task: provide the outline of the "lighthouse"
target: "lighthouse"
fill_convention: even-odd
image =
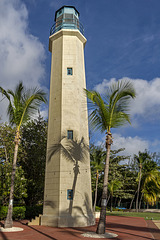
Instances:
[[[89,226],[94,224],[94,218],[92,210],[91,183],[89,146],[88,123],[87,100],[84,91],[86,87],[84,56],[84,49],[86,42],[84,35],[83,27],[79,20],[79,13],[74,6],[64,6],[55,12],[55,23],[51,28],[49,40],[49,50],[52,54],[51,65],[50,90],[48,127],[47,150],[44,194],[43,214],[41,217],[41,225],[57,227],[72,227]]]

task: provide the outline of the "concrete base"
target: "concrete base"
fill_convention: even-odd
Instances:
[[[17,232],[22,231],[25,229],[18,227],[6,228],[0,227],[0,232]],[[4,238],[7,239],[9,238]]]
[[[28,225],[32,226],[33,225],[41,225],[41,218],[42,214],[41,216],[40,214],[38,218],[37,216],[29,222],[28,221]]]
[[[94,232],[85,232],[87,233],[83,233],[82,236],[88,238],[99,238],[97,239],[102,238],[107,238],[108,239],[117,237],[119,235],[112,233],[108,233],[108,232],[104,234],[98,234]]]
[[[82,227],[91,226],[95,224],[95,220],[93,215],[87,216],[75,216],[73,217],[68,215],[62,216],[56,217],[58,216],[46,215],[42,215],[41,218],[41,225],[55,227]]]

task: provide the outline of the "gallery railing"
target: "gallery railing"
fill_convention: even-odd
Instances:
[[[83,34],[84,34],[84,30],[83,25],[79,22],[80,21],[76,19],[64,18],[58,21],[56,21],[56,23],[51,27],[50,34],[51,35],[62,29],[77,29]]]

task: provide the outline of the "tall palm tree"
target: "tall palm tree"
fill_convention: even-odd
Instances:
[[[110,86],[106,95],[103,99],[100,94],[96,91],[90,91],[86,90],[87,97],[91,100],[92,107],[92,111],[90,115],[90,120],[91,124],[95,129],[99,129],[103,132],[106,131],[106,157],[104,173],[103,191],[102,193],[101,208],[100,217],[97,229],[97,234],[104,234],[105,232],[106,219],[107,189],[108,182],[109,162],[111,145],[113,141],[112,139],[111,128],[116,128],[122,126],[126,123],[130,123],[130,117],[128,113],[129,107],[129,103],[130,99],[135,97],[135,90],[131,82],[127,81],[119,81]]]
[[[21,126],[33,116],[42,102],[46,103],[46,95],[43,91],[36,88],[34,89],[25,89],[21,81],[16,87],[15,91],[10,90],[6,90],[1,87],[0,88],[0,92],[1,92],[3,96],[7,98],[9,103],[7,111],[7,113],[9,117],[10,124],[16,126],[16,133],[14,143],[15,141],[15,148],[13,161],[13,165],[11,177],[11,185],[9,203],[8,211],[7,216],[5,223],[5,228],[11,228],[13,224],[12,221],[13,204],[14,192],[14,184],[16,168],[17,157],[19,144],[20,144],[20,130]]]
[[[95,210],[97,199],[98,182],[100,173],[101,173],[104,168],[104,165],[105,153],[103,149],[99,147],[95,147],[97,148],[94,148],[91,154],[91,166],[93,167],[93,171],[96,172],[96,182],[95,193],[94,197],[93,212],[95,212]]]
[[[142,172],[143,166],[147,160],[149,160],[151,158],[147,151],[143,152],[141,152],[139,151],[138,155],[134,155],[134,158],[138,164],[139,169],[138,178],[138,186],[137,191],[136,206],[136,210],[138,213],[138,207],[139,199],[140,189],[142,176]]]

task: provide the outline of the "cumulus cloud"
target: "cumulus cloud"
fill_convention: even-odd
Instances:
[[[131,113],[133,117],[138,116],[147,119],[157,120],[157,118],[160,118],[160,78],[156,78],[150,81],[145,80],[141,79],[131,79],[126,77],[119,80],[129,80],[133,82],[136,92],[137,95],[135,100],[131,101]],[[104,79],[102,83],[95,86],[95,90],[99,91],[102,94],[104,94],[107,87],[111,84],[117,81],[115,78],[113,78],[109,80]]]
[[[134,154],[138,154],[139,151],[141,151],[143,152],[144,150],[149,148],[149,143],[148,141],[141,138],[137,136],[133,137],[128,136],[128,137],[121,136],[120,134],[113,134],[113,137],[114,141],[112,147],[113,150],[121,148],[125,148],[124,152],[122,154],[129,156],[133,156]]]
[[[146,140],[137,136],[133,137],[129,136],[125,137],[120,134],[115,134],[114,132],[113,137],[113,143],[111,149],[113,150],[117,150],[121,148],[125,148],[125,150],[119,154],[121,154],[127,156],[131,156],[132,158],[134,154],[138,154],[139,151],[143,152],[145,149],[149,149],[150,144],[149,141]],[[103,138],[102,141],[99,141],[95,144],[98,145],[103,146],[105,141],[105,138]]]
[[[44,61],[45,59],[45,52],[44,47],[37,37],[32,35],[29,31],[28,24],[28,12],[26,6],[19,0],[1,0],[0,3],[0,77],[0,86],[6,89],[14,89],[16,84],[21,81],[28,87],[33,87],[37,86],[40,87],[45,75]],[[6,101],[0,101],[0,115],[3,121],[6,120],[5,111],[6,113]]]

